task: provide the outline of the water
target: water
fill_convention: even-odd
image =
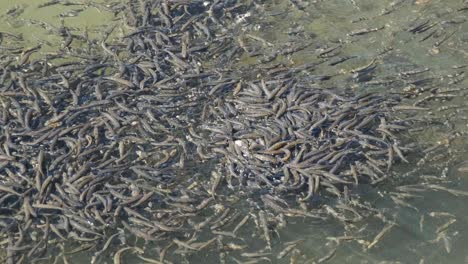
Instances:
[[[92,37],[98,34],[112,22],[113,15],[107,9],[103,8],[106,1],[93,1],[94,5],[87,5],[85,1],[73,1],[74,5],[54,5],[38,8],[42,4],[44,4],[51,1],[43,0],[28,1],[26,0],[10,1],[6,0],[0,4],[2,22],[0,26],[0,31],[10,32],[17,34],[21,34],[27,44],[34,46],[38,44],[42,45],[41,52],[45,53],[58,50],[64,39],[57,32],[63,25],[70,29],[70,33],[77,35],[87,33]]]
[[[438,1],[425,0],[409,1],[360,1],[356,0],[336,1],[303,1],[275,0],[262,5],[247,18],[248,23],[239,28],[239,35],[248,45],[265,49],[272,49],[288,41],[296,43],[300,40],[309,46],[288,56],[280,56],[270,64],[281,63],[292,66],[321,61],[328,53],[319,55],[327,49],[336,46],[340,57],[353,57],[334,66],[328,62],[320,64],[312,73],[306,73],[319,88],[338,87],[348,87],[358,92],[377,91],[404,93],[423,88],[428,91],[416,97],[415,101],[434,94],[447,93],[456,95],[454,99],[446,100],[436,98],[420,104],[430,110],[414,111],[414,116],[428,119],[425,129],[405,134],[405,140],[418,142],[421,147],[417,147],[409,158],[409,164],[402,164],[397,168],[393,179],[383,183],[376,188],[359,187],[360,200],[367,202],[396,224],[375,246],[366,249],[386,224],[378,217],[372,215],[357,223],[344,224],[334,220],[318,225],[306,219],[296,218],[288,220],[287,228],[281,230],[273,245],[272,263],[289,263],[294,256],[299,264],[310,259],[320,259],[336,248],[334,243],[328,237],[358,234],[358,239],[340,243],[328,263],[468,263],[468,217],[466,213],[467,195],[452,195],[446,191],[425,189],[404,200],[407,205],[393,201],[389,195],[398,191],[398,186],[416,184],[420,186],[434,184],[457,190],[468,191],[468,174],[457,170],[463,163],[468,161],[468,142],[466,134],[468,130],[466,94],[468,82],[464,77],[468,62],[468,33],[467,10],[461,10],[465,6],[460,0]],[[103,8],[88,6],[76,17],[61,18],[59,14],[84,8],[80,5],[74,6],[58,5],[37,9],[37,5],[45,1],[23,1],[1,1],[0,8],[3,22],[0,26],[0,31],[22,33],[26,41],[33,47],[39,41],[46,47],[40,53],[46,53],[61,45],[63,38],[59,37],[42,27],[28,23],[28,19],[44,21],[58,28],[63,23],[79,32],[86,30],[96,35],[112,21],[112,14],[106,12]],[[277,261],[276,256],[284,247],[278,243],[297,239],[306,239],[296,247],[301,251]],[[218,263],[218,253],[203,253],[189,259],[190,263]],[[369,75],[356,78],[352,71],[375,60],[376,69]],[[247,66],[257,64],[256,59],[245,55],[235,65],[241,70]],[[424,160],[423,149],[437,144],[441,147],[428,155],[428,160]],[[13,16],[4,14],[13,7],[24,8],[23,12]],[[124,256],[124,263],[141,263],[130,256]],[[423,72],[415,74],[400,74],[403,72],[428,68]],[[325,75],[334,77],[318,83],[316,77]],[[247,35],[260,37],[274,47],[251,38]],[[262,246],[255,245],[254,236],[250,244],[252,252]],[[71,258],[72,263],[85,261],[78,255]],[[439,229],[451,219],[457,220],[443,230]],[[422,25],[419,33],[411,33],[417,30],[417,25]]]

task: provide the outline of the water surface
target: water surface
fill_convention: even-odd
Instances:
[[[312,73],[305,73],[317,88],[350,88],[359,93],[368,91],[402,93],[421,101],[418,105],[430,110],[413,112],[414,117],[427,121],[424,127],[404,135],[404,141],[418,143],[408,157],[409,164],[399,164],[391,179],[375,187],[361,186],[354,190],[362,201],[380,212],[359,222],[345,224],[334,220],[319,224],[300,218],[288,219],[287,227],[279,231],[273,246],[272,263],[301,263],[322,258],[337,248],[335,253],[327,263],[468,263],[468,218],[466,211],[468,196],[430,188],[431,184],[468,192],[468,172],[459,170],[468,160],[468,107],[466,94],[468,87],[465,72],[468,68],[468,28],[466,4],[459,0],[375,1],[348,0],[344,1],[309,1],[275,0],[258,3],[257,9],[238,28],[240,37],[251,47],[273,51],[289,43],[307,45],[304,49],[287,56],[280,56],[271,62],[294,66],[318,62],[336,52],[340,58],[349,57],[345,62],[334,64],[330,63],[334,59],[318,65]],[[113,17],[101,4],[89,5],[86,0],[81,4],[69,6],[57,5],[41,8],[36,7],[44,1],[1,1],[0,6],[1,21],[0,31],[21,34],[28,46],[43,44],[39,57],[61,46],[64,38],[55,32],[64,25],[74,34],[98,34],[108,27]],[[207,252],[178,260],[190,263],[218,263],[218,252]],[[305,239],[292,254],[280,260],[275,257],[284,247],[281,242],[296,240]],[[261,64],[255,58],[245,54],[235,63],[239,70]],[[396,201],[390,196],[402,190],[400,186],[410,186],[422,191],[407,191],[415,196]],[[375,61],[376,69],[367,76],[354,76],[353,70]],[[381,218],[389,219],[396,223],[374,246],[368,246],[387,224]],[[331,238],[340,236],[356,236],[356,238],[342,243],[337,247]],[[252,250],[261,249],[255,242],[257,235],[244,234]],[[70,257],[72,263],[84,263],[85,254]],[[130,256],[124,256],[125,263],[142,263]],[[435,94],[454,94],[454,98],[434,97]],[[437,149],[426,154],[423,150],[438,145]],[[316,81],[319,76],[332,76],[328,80]],[[333,47],[337,47],[329,53],[322,52]],[[8,40],[4,40],[1,46],[8,46]],[[257,36],[266,43],[248,36]],[[441,231],[442,225],[453,222]],[[228,258],[226,263],[236,263]],[[72,45],[81,46],[78,41]]]

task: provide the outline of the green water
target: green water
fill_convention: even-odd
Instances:
[[[106,4],[110,4],[112,1],[91,1],[71,1],[67,1],[74,5],[63,5],[57,4],[39,8],[40,5],[51,1],[43,0],[4,0],[0,2],[0,18],[2,22],[0,25],[0,32],[12,33],[23,37],[26,48],[41,44],[41,49],[40,51],[43,55],[57,50],[64,42],[64,37],[60,36],[59,31],[61,27],[66,27],[69,31],[71,35],[81,36],[87,33],[89,37],[96,36],[112,23],[113,15],[109,10],[105,9]],[[9,46],[9,37],[5,34],[2,46]],[[72,46],[79,46],[78,40],[72,41]]]
[[[429,110],[414,112],[415,116],[423,118],[429,117],[438,122],[428,122],[425,130],[412,132],[406,136],[408,141],[415,140],[422,146],[415,149],[409,158],[410,164],[402,164],[396,169],[395,179],[380,185],[377,189],[362,187],[361,200],[366,201],[397,224],[374,246],[367,248],[386,224],[377,217],[369,217],[360,222],[344,225],[338,221],[317,225],[305,219],[290,219],[285,229],[281,230],[277,243],[299,239],[305,239],[296,252],[280,260],[275,259],[283,246],[273,247],[272,263],[302,263],[310,259],[320,259],[334,249],[335,245],[328,237],[355,235],[358,239],[341,243],[328,263],[468,263],[468,219],[466,207],[468,196],[462,195],[456,196],[445,191],[427,190],[412,193],[414,197],[403,200],[411,206],[399,205],[390,199],[390,194],[396,192],[399,185],[419,185],[438,184],[445,187],[468,192],[468,173],[457,170],[468,160],[468,139],[463,133],[468,132],[468,111],[467,100],[468,82],[464,77],[468,67],[463,67],[468,61],[468,10],[462,10],[468,5],[459,0],[377,1],[342,0],[338,1],[305,1],[273,0],[261,6],[260,11],[253,12],[240,36],[246,39],[248,45],[270,49],[257,40],[249,39],[247,35],[259,36],[276,47],[290,40],[295,42],[299,39],[311,45],[291,55],[279,57],[273,62],[293,66],[320,61],[320,53],[333,46],[339,47],[339,57],[352,56],[348,61],[335,65],[321,64],[314,69],[313,75],[333,75],[331,79],[320,83],[320,88],[333,87],[350,87],[358,92],[367,91],[403,92],[418,88],[412,81],[430,79],[432,83],[423,85],[439,91],[452,91],[457,96],[450,100],[437,99],[429,101],[425,105]],[[0,4],[1,25],[0,31],[21,34],[30,47],[42,43],[43,47],[37,57],[53,51],[62,44],[63,38],[54,33],[54,29],[64,26],[70,28],[72,33],[78,35],[83,33],[98,34],[112,22],[112,14],[105,10],[105,1],[101,1],[104,5],[90,5],[88,1],[81,1],[82,5],[63,6],[58,5],[37,9],[38,5],[47,1],[3,0]],[[352,70],[374,61],[377,66],[370,82],[354,81]],[[188,263],[218,263],[218,254],[209,253],[189,258]],[[240,69],[257,63],[255,58],[245,56],[236,64]],[[441,148],[424,161],[422,149],[440,144]],[[432,27],[421,33],[410,32],[416,25],[426,22]],[[429,69],[408,78],[398,74],[415,69]],[[76,17],[61,17],[60,14],[83,9]],[[85,263],[82,256],[70,256],[71,263]],[[136,258],[124,256],[124,263],[140,263]],[[48,22],[49,27],[40,26],[30,21]],[[453,222],[444,230],[437,230],[449,221]],[[418,100],[432,94],[428,92],[413,99]],[[292,2],[304,3],[304,7],[299,9]],[[391,80],[389,84],[371,82]],[[1,46],[9,46],[6,38]],[[365,29],[372,32],[358,34]]]
[[[421,69],[428,68],[427,72],[417,74],[417,79],[431,78],[433,83],[429,85],[440,90],[460,89],[455,99],[448,101],[431,101],[426,106],[431,110],[415,113],[415,116],[430,116],[444,125],[429,124],[423,131],[414,132],[407,136],[423,145],[429,146],[456,134],[468,131],[466,96],[468,81],[464,78],[454,81],[456,76],[463,76],[466,69],[457,67],[468,63],[467,11],[458,11],[464,5],[459,1],[311,1],[302,11],[292,6],[290,1],[276,1],[265,8],[271,12],[288,10],[285,14],[261,19],[256,33],[272,43],[280,43],[288,39],[299,38],[313,42],[310,47],[287,58],[282,61],[292,65],[318,61],[316,53],[334,45],[342,46],[340,56],[354,56],[356,57],[336,66],[319,65],[313,73],[338,75],[321,85],[330,87],[349,86],[358,91],[404,91],[416,86],[399,78],[399,73],[415,68]],[[395,189],[389,186],[380,186],[378,190],[367,191],[362,197],[395,221],[397,225],[390,230],[374,248],[366,249],[366,243],[352,242],[339,246],[330,263],[468,263],[468,218],[466,212],[467,197],[452,195],[442,191],[426,191],[414,193],[417,197],[405,199],[411,207],[397,205],[388,197]],[[468,139],[462,136],[451,141],[438,157],[431,161],[421,162],[421,152],[417,151],[409,162],[415,165],[419,160],[420,167],[401,165],[400,173],[398,183],[419,184],[444,182],[440,185],[460,190],[468,191],[468,173],[456,170],[461,163],[468,161]],[[332,224],[317,226],[299,223],[287,229],[285,241],[305,237],[309,238],[301,249],[310,257],[320,258],[333,249],[333,242],[328,247],[326,237],[341,234],[351,235],[356,229],[365,228],[364,238],[369,242],[385,226],[378,218],[370,217],[350,228]],[[370,85],[364,82],[350,82],[352,69],[368,64],[375,57],[378,65],[372,80],[384,80],[388,77],[396,81],[388,85]],[[409,30],[425,21],[436,26],[424,32],[414,34]],[[437,239],[436,230],[448,221],[454,222],[447,228],[446,237]],[[445,33],[448,39],[430,37],[424,40],[432,31]],[[298,36],[285,33],[298,28],[302,31]],[[352,35],[364,29],[374,31],[361,35]],[[460,108],[445,110],[440,109],[455,106]],[[423,175],[436,176],[436,181]],[[390,13],[383,15],[384,11],[394,9]]]

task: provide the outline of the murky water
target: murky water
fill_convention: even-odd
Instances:
[[[60,28],[64,26],[70,29],[70,34],[75,35],[89,34],[91,37],[101,33],[103,29],[109,26],[112,22],[113,14],[104,8],[107,1],[93,1],[93,4],[87,4],[86,1],[70,1],[68,5],[53,5],[42,7],[40,6],[52,1],[42,0],[29,1],[25,0],[13,1],[1,1],[0,5],[2,22],[0,26],[0,31],[22,36],[26,43],[32,46],[40,44],[42,53],[46,53],[52,51],[56,51],[59,46],[63,43],[64,37],[60,36]],[[75,45],[78,43],[71,43]]]
[[[466,11],[460,9],[464,6],[458,1],[323,1],[305,2],[302,11],[292,5],[290,1],[276,1],[265,9],[276,16],[264,17],[250,34],[255,34],[274,44],[289,39],[301,38],[312,43],[309,47],[283,60],[284,63],[299,64],[320,61],[320,52],[336,46],[340,50],[340,57],[353,57],[338,65],[321,65],[316,68],[317,75],[338,75],[321,85],[331,86],[350,86],[357,90],[388,91],[403,92],[415,87],[425,86],[448,91],[453,89],[458,98],[446,101],[432,101],[424,106],[431,109],[414,115],[435,117],[438,122],[429,123],[424,131],[415,131],[407,136],[428,146],[459,133],[468,132],[466,97],[467,81],[464,77],[465,66],[468,60]],[[340,246],[330,263],[375,263],[383,261],[405,263],[468,263],[468,256],[464,250],[468,244],[467,219],[465,205],[467,196],[456,196],[440,191],[424,191],[416,193],[414,197],[407,199],[408,205],[396,205],[389,197],[389,193],[396,191],[387,183],[377,189],[368,190],[361,197],[393,218],[397,223],[378,245],[369,249],[355,242]],[[456,169],[468,159],[466,135],[450,142],[438,158],[427,162],[419,167],[401,165],[398,183],[425,184],[433,181],[428,175],[436,177],[436,182],[446,182],[446,186],[461,190],[468,190],[467,174]],[[327,254],[323,245],[330,241],[325,237],[340,234],[340,226],[315,226],[304,223],[299,223],[285,231],[288,238],[309,238],[302,248],[307,253],[318,258]],[[354,79],[350,70],[367,64],[384,52],[374,73],[365,80]],[[369,233],[375,235],[385,226],[374,218],[368,218],[357,226],[366,228]],[[425,69],[415,80],[405,80],[404,72],[412,68]],[[457,220],[447,228],[447,238],[436,237],[438,228],[452,219]],[[416,150],[409,164],[421,163],[421,150]],[[416,26],[426,23],[432,27],[420,33],[413,33]],[[440,31],[446,32],[445,37],[433,38]],[[425,79],[430,80],[430,84],[422,84]],[[349,234],[352,230],[346,230],[343,234]]]
[[[468,263],[468,218],[466,211],[467,193],[451,193],[443,190],[431,189],[433,183],[452,189],[468,192],[468,172],[459,168],[468,166],[468,107],[467,100],[468,82],[464,76],[468,66],[468,5],[459,0],[439,1],[429,0],[361,1],[357,0],[333,1],[308,1],[274,0],[262,5],[247,18],[248,22],[239,32],[239,37],[252,47],[272,50],[289,41],[296,43],[300,40],[306,47],[292,55],[280,56],[271,62],[297,66],[309,63],[318,63],[313,73],[305,73],[320,88],[337,87],[350,88],[358,92],[371,91],[388,91],[410,95],[415,89],[426,90],[413,99],[428,110],[414,112],[414,117],[428,120],[425,128],[405,135],[409,141],[416,140],[420,145],[412,151],[408,164],[401,164],[389,181],[385,181],[376,188],[363,186],[359,187],[360,199],[381,212],[381,216],[393,220],[396,224],[379,238],[379,234],[386,225],[379,217],[372,216],[356,223],[344,224],[338,221],[318,225],[305,219],[291,219],[275,239],[282,242],[300,239],[306,240],[296,247],[300,250],[278,260],[275,256],[283,249],[279,242],[273,245],[273,263],[302,262],[321,259],[331,253],[328,263]],[[0,1],[1,31],[22,35],[31,46],[40,43],[47,47],[40,52],[53,51],[64,39],[53,32],[63,24],[75,29],[74,35],[86,30],[95,35],[110,24],[113,16],[105,10],[104,5],[72,5],[68,6],[58,5],[37,9],[38,5],[45,1],[22,1]],[[218,263],[218,254],[210,252],[187,259],[191,263]],[[235,65],[241,70],[248,65],[256,65],[258,58],[245,55]],[[373,63],[377,66],[371,73],[364,76],[357,76],[352,70]],[[407,191],[414,196],[392,200],[391,195],[402,191],[401,186],[419,190]],[[360,238],[342,242],[337,248],[331,237],[355,235]],[[343,62],[332,60],[319,64],[325,58],[336,52]],[[131,257],[125,257],[123,263],[141,263]],[[72,263],[81,263],[83,255],[71,259]],[[438,144],[439,148],[427,153],[423,151]],[[39,24],[34,21],[44,21],[48,25]],[[323,76],[330,76],[325,80],[318,82]]]

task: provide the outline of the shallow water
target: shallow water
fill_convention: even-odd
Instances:
[[[468,218],[466,211],[467,195],[456,196],[445,191],[427,190],[411,193],[416,196],[403,200],[411,206],[394,203],[389,196],[398,186],[438,184],[449,188],[468,192],[468,172],[457,171],[468,158],[468,142],[466,134],[468,130],[468,106],[465,99],[468,88],[468,82],[464,77],[468,62],[468,10],[461,10],[465,6],[460,0],[438,1],[425,0],[409,1],[360,1],[356,0],[336,1],[301,1],[277,0],[261,6],[239,30],[239,36],[247,39],[247,44],[267,49],[271,47],[248,37],[249,34],[262,38],[276,47],[289,40],[295,43],[299,40],[310,45],[302,50],[287,56],[282,56],[271,62],[295,66],[321,61],[328,53],[321,57],[320,52],[337,45],[340,57],[351,56],[350,60],[331,66],[329,61],[317,66],[313,73],[305,73],[318,88],[345,87],[361,92],[370,91],[382,91],[403,92],[426,87],[430,91],[419,96],[415,100],[431,95],[430,90],[437,88],[457,96],[450,100],[435,99],[421,105],[430,109],[413,113],[420,118],[430,118],[423,130],[412,132],[406,136],[408,141],[415,140],[422,146],[416,148],[408,158],[410,164],[400,164],[391,180],[382,183],[376,188],[362,186],[357,189],[361,200],[367,202],[397,224],[376,245],[366,249],[386,224],[376,217],[369,217],[357,223],[344,225],[338,221],[317,224],[305,219],[290,219],[286,228],[280,231],[273,245],[272,263],[289,263],[294,256],[298,264],[310,259],[320,259],[334,249],[335,245],[328,237],[359,234],[362,238],[341,243],[328,263],[468,263]],[[42,41],[45,47],[41,52],[53,51],[63,40],[39,26],[27,23],[28,19],[41,20],[59,28],[62,22],[59,14],[82,8],[81,6],[52,6],[37,10],[37,5],[44,1],[0,1],[1,20],[0,31],[19,33],[33,46]],[[76,17],[63,17],[64,25],[76,28],[76,33],[86,29],[97,34],[110,23],[112,15],[97,7],[87,7]],[[306,240],[296,247],[301,251],[277,261],[276,255],[283,249],[279,242],[291,241],[298,239]],[[218,263],[218,254],[212,252],[188,258],[189,263]],[[370,63],[375,59],[376,68],[370,75],[357,78],[353,75],[352,70]],[[239,69],[257,63],[256,58],[245,55],[235,64]],[[417,25],[427,21],[432,27],[421,33],[409,32]],[[439,144],[441,148],[424,160],[423,149]],[[24,12],[14,16],[4,14],[13,7],[24,8]],[[82,256],[71,256],[71,263],[82,263]],[[400,73],[426,68],[424,72],[404,75]],[[123,263],[141,263],[129,255]],[[443,230],[437,230],[451,219],[457,220]],[[334,76],[327,81],[315,81],[322,75]],[[294,6],[292,2],[305,3],[303,7]],[[374,32],[359,34],[364,28]],[[245,233],[246,239],[255,241],[256,237],[249,238]]]
[[[102,6],[108,1],[93,1],[94,5],[86,5],[87,1],[73,1],[74,5],[54,5],[38,8],[43,3],[51,2],[46,0],[37,0],[33,1],[23,0],[19,0],[11,1],[7,0],[0,3],[0,15],[2,22],[0,25],[0,31],[9,32],[21,35],[27,44],[33,46],[42,44],[41,53],[46,53],[51,51],[55,51],[62,45],[64,38],[60,36],[57,31],[64,26],[70,29],[70,33],[78,35],[88,33],[91,37],[98,34],[112,22],[113,15]],[[8,42],[1,45],[8,46]],[[71,43],[75,45],[78,43]]]

